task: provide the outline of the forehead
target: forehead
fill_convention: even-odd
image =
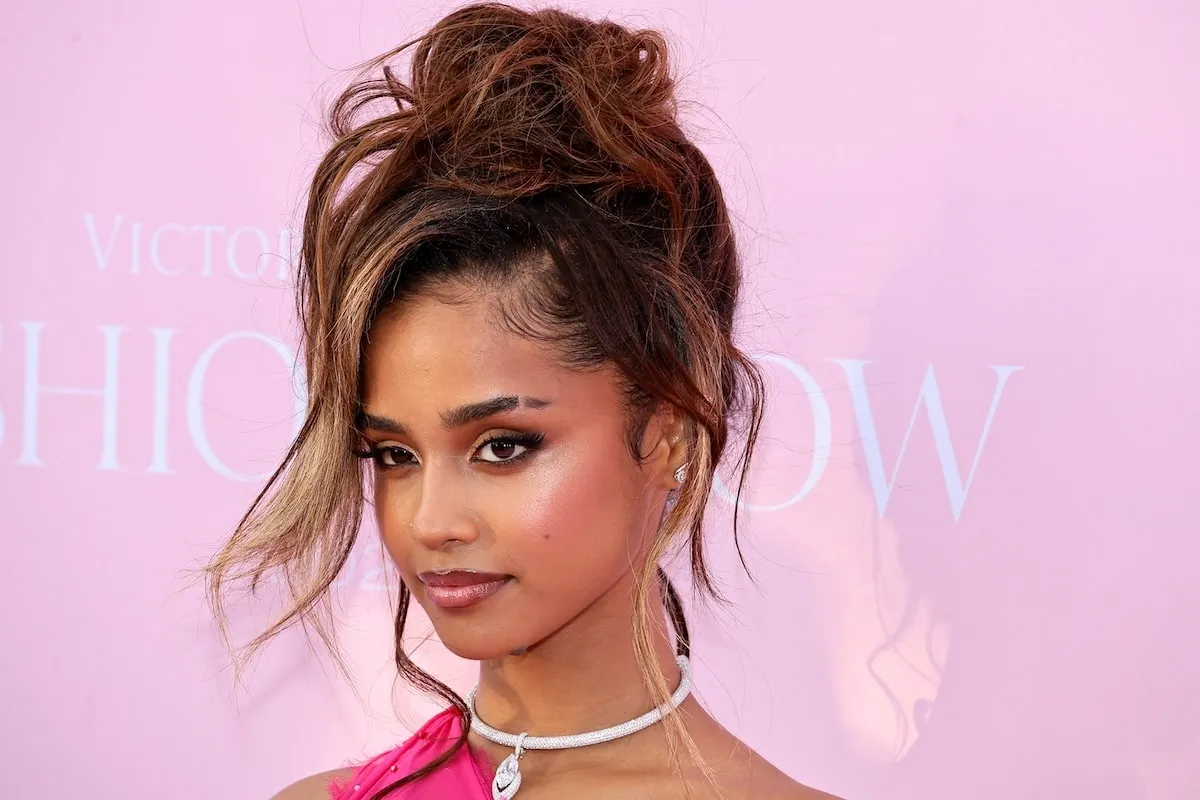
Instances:
[[[613,374],[608,370],[581,372],[567,368],[553,346],[512,333],[500,322],[500,300],[495,292],[483,289],[448,293],[425,291],[397,303],[383,312],[372,328],[365,351],[363,403],[371,409],[395,413],[416,412],[418,406],[443,408],[504,395],[534,395],[557,404],[594,405],[605,400],[605,393],[615,394]]]

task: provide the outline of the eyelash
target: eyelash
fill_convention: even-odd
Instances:
[[[489,437],[476,448],[476,453],[491,445],[501,442],[525,447],[525,452],[504,461],[482,461],[481,463],[503,468],[523,460],[542,443],[545,435],[538,433],[504,433]],[[411,451],[399,446],[391,446],[381,447],[375,446],[354,453],[358,458],[372,460],[377,470],[385,471],[397,469],[409,464],[382,464],[381,460],[384,454],[390,451],[398,451],[411,455]]]

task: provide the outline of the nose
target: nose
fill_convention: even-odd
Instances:
[[[440,550],[454,545],[472,542],[477,538],[478,530],[467,503],[466,489],[461,479],[452,468],[439,469],[428,465],[424,470],[418,488],[419,494],[410,523],[411,535],[416,542],[431,550]]]

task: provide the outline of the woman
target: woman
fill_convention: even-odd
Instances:
[[[824,796],[794,782],[721,727],[689,694],[688,637],[680,601],[658,564],[677,547],[689,552],[695,586],[713,595],[700,531],[705,502],[734,422],[745,422],[746,444],[732,459],[744,470],[761,412],[761,379],[730,339],[740,275],[728,213],[711,166],[679,130],[662,37],[555,11],[529,13],[498,5],[477,5],[452,13],[414,44],[411,82],[404,84],[384,65],[409,44],[370,62],[384,76],[349,88],[332,109],[333,146],[316,171],[307,209],[301,259],[300,303],[310,400],[307,418],[282,467],[208,570],[216,608],[233,585],[282,571],[295,603],[251,648],[298,621],[320,623],[323,600],[354,544],[368,484],[384,545],[402,579],[396,621],[396,662],[402,676],[449,705],[403,745],[358,767],[317,775],[282,791],[279,800],[329,798],[812,798]],[[450,651],[481,663],[478,689],[466,701],[412,663],[400,644],[411,601],[419,602]],[[363,122],[357,114],[378,99],[390,104],[385,113]]]

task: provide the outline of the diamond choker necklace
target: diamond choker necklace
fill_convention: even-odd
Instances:
[[[466,700],[472,717],[471,730],[491,742],[514,749],[514,753],[505,758],[496,771],[492,784],[492,800],[512,800],[521,785],[519,761],[526,751],[576,748],[612,741],[640,731],[658,722],[680,705],[691,692],[690,664],[687,656],[680,655],[675,658],[681,674],[679,685],[668,702],[634,719],[608,728],[575,735],[539,737],[530,736],[526,733],[513,734],[490,727],[479,718],[475,708],[475,702],[478,686],[471,690]]]

